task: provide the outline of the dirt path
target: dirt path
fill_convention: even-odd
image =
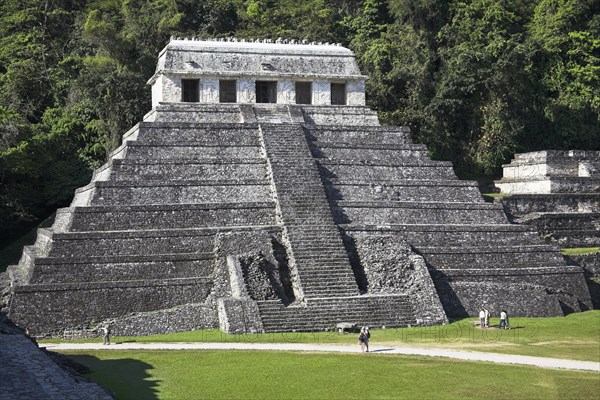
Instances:
[[[206,350],[263,350],[286,351],[323,352],[352,353],[360,352],[359,346],[341,345],[277,343],[120,343],[107,346],[97,343],[62,343],[60,344],[40,344],[40,346],[52,351],[71,350]],[[593,371],[600,372],[600,362],[594,362],[504,354],[457,350],[410,347],[393,347],[371,346],[371,354],[392,354],[415,355],[450,358],[464,360],[535,366],[545,368]]]

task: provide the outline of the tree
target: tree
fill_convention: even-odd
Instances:
[[[538,148],[600,149],[600,39],[600,3],[590,0],[543,0],[536,6],[530,27],[532,41],[540,50],[539,62],[533,72],[540,83],[541,100],[540,111],[545,119],[544,124],[546,128],[543,136],[535,137],[533,145]]]

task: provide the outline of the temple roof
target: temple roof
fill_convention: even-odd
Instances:
[[[229,76],[233,77],[246,76],[254,76],[266,78],[300,78],[323,79],[362,80],[368,78],[361,74],[353,52],[349,49],[337,44],[310,43],[278,40],[274,42],[270,40],[250,41],[231,39],[227,41],[214,40],[172,39],[159,54],[159,59],[155,74],[147,83],[151,84],[159,75],[190,75]]]

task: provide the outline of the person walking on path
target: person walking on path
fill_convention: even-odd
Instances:
[[[481,308],[479,313],[480,327],[482,329],[486,327],[485,324],[485,312],[483,308]]]
[[[110,345],[110,332],[111,334],[110,327],[108,326],[103,326],[101,329],[103,340],[103,345]]]
[[[369,328],[364,326],[361,329],[358,340],[358,344],[360,345],[362,352],[369,352],[369,348],[368,344],[370,336]]]

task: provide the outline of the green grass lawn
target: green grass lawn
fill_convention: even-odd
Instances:
[[[256,351],[112,351],[66,352],[68,356],[92,369],[89,377],[113,391],[119,399],[402,399],[462,399],[467,398],[490,399],[596,399],[600,388],[600,378],[597,373],[554,370],[531,367],[502,365],[487,363],[456,361],[451,359],[388,355],[372,353],[342,354],[326,354]]]
[[[572,359],[588,361],[600,361],[600,309],[581,313],[574,313],[565,317],[543,318],[510,318],[511,330],[501,330],[494,328],[483,330],[473,324],[475,319],[461,319],[444,326],[423,327],[373,330],[371,341],[373,346],[404,346],[408,345],[422,347],[464,349],[502,353]],[[251,342],[296,343],[322,343],[355,344],[357,335],[351,334],[342,335],[332,332],[273,333],[249,335],[229,335],[216,330],[197,331],[137,337],[114,337],[113,342]],[[497,318],[491,318],[492,325],[499,323]],[[44,342],[59,342],[60,340],[41,341]],[[102,342],[100,338],[91,341]],[[82,343],[91,340],[77,340]]]
[[[600,247],[590,247],[586,248],[564,248],[561,250],[563,255],[583,255],[592,254],[600,252]]]

